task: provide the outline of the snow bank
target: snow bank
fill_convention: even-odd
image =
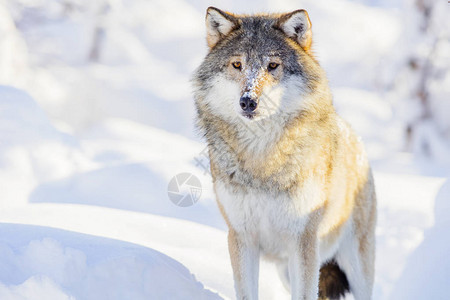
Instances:
[[[45,113],[37,103],[24,92],[11,87],[0,86],[0,134],[1,138],[0,145],[0,179],[2,183],[2,197],[0,201],[2,207],[20,205],[25,203],[30,192],[37,184],[63,177],[81,170],[90,168],[92,165],[81,152],[77,140],[56,130],[47,118]]]
[[[450,283],[450,262],[448,258],[450,251],[450,236],[447,229],[450,228],[450,218],[448,213],[450,208],[450,182],[447,180],[445,184],[440,189],[435,202],[435,218],[434,225],[425,231],[423,242],[413,252],[408,258],[405,269],[402,274],[390,299],[409,299],[413,300],[426,299],[433,299],[440,300],[448,299],[448,292],[447,288]]]
[[[0,86],[0,134],[3,138],[0,142],[0,179],[3,184],[0,205],[6,207],[23,205],[28,202],[37,203],[48,202],[89,204],[138,211],[193,220],[223,229],[224,223],[220,216],[212,195],[211,179],[205,169],[195,166],[195,157],[199,156],[204,148],[201,144],[181,136],[124,119],[108,119],[86,131],[81,140],[74,136],[58,131],[35,101],[22,91],[9,87]],[[175,206],[168,198],[167,193],[168,183],[174,175],[188,171],[201,179],[203,197],[198,204],[188,209]]]
[[[0,299],[137,299],[221,299],[218,295],[206,290],[185,267],[176,261],[155,250],[124,242],[43,227],[7,224],[0,224],[0,283]]]
[[[82,205],[43,203],[23,207],[0,212],[0,220],[10,223],[25,224],[63,229],[69,231],[118,240],[158,250],[185,265],[207,289],[217,292],[226,299],[234,299],[233,277],[228,252],[226,232],[194,222],[143,213],[100,207]],[[289,297],[278,277],[277,272],[273,265],[263,261],[261,265],[261,276],[260,283],[262,300],[281,299],[288,299]],[[82,251],[87,248],[77,248]],[[62,237],[59,241],[65,242]],[[30,228],[30,233],[35,229]],[[174,299],[186,299],[182,297]]]

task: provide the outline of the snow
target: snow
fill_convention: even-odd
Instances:
[[[215,203],[211,180],[204,158],[205,145],[193,127],[194,108],[188,78],[206,52],[204,14],[209,1],[99,1],[91,2],[18,0],[0,4],[0,95],[0,299],[234,299],[233,282],[227,247],[226,226]],[[415,114],[413,104],[402,110],[398,102],[381,88],[386,80],[395,76],[400,61],[390,61],[391,68],[381,67],[396,49],[407,24],[400,13],[402,2],[337,0],[333,5],[323,1],[305,1],[301,5],[307,9],[313,25],[314,50],[329,76],[337,110],[363,138],[374,170],[378,199],[377,255],[374,299],[445,299],[450,276],[448,227],[450,223],[450,177],[448,128],[448,72],[430,83],[430,91],[445,100],[432,102],[437,122],[421,122],[413,143],[430,145],[430,158],[419,152],[405,153],[404,120]],[[173,176],[186,172],[193,174],[201,181],[201,199],[191,207],[176,207],[168,198],[168,185]],[[259,2],[218,1],[212,4],[222,9],[238,12],[287,11],[300,8],[295,0]],[[290,299],[272,265],[264,261],[261,266],[260,299]],[[98,41],[98,57],[91,57],[97,31],[102,32]],[[443,43],[436,50],[438,59],[445,58],[447,44]],[[405,85],[409,80],[398,79]]]
[[[13,224],[1,224],[0,229],[4,233],[0,242],[2,257],[0,277],[0,299],[179,299],[183,298],[196,299],[220,299],[218,295],[205,289],[183,265],[158,251],[126,242],[45,227]]]
[[[449,209],[450,189],[450,182],[447,180],[440,190],[435,200],[435,222],[434,226],[425,230],[423,241],[409,256],[397,286],[390,299],[448,299],[448,292],[444,287],[448,286],[450,279],[450,264],[448,258],[448,254],[450,251],[450,239],[448,233],[448,229],[450,225]]]

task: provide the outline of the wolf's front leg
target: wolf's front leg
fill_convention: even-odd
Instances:
[[[228,243],[230,256],[232,265],[235,284],[236,295],[238,300],[254,300],[258,299],[258,286],[259,264],[259,246],[255,240],[244,236],[231,229],[230,228],[228,236]]]
[[[317,300],[318,294],[319,272],[320,272],[319,263],[318,242],[316,232],[307,229],[296,241],[296,243],[290,252],[288,266],[292,300]]]

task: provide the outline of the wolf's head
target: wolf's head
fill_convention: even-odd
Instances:
[[[203,62],[194,75],[195,95],[198,111],[204,111],[220,117],[228,121],[237,117],[250,121],[255,121],[274,116],[282,116],[286,118],[304,109],[310,95],[318,90],[326,80],[322,70],[311,53],[312,34],[311,29],[311,23],[306,10],[297,10],[288,14],[244,16],[236,15],[224,12],[216,8],[210,7],[207,11],[206,20],[207,40],[210,51]]]

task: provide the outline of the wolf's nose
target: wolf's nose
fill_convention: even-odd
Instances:
[[[240,107],[246,112],[250,112],[254,111],[257,107],[258,106],[258,102],[254,100],[247,96],[244,96],[240,98]]]

